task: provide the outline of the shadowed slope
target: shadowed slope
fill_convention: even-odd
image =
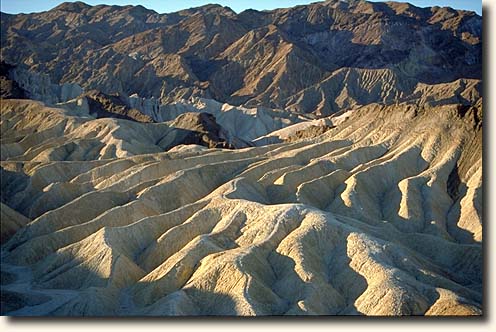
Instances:
[[[49,108],[27,101],[2,102],[2,203],[17,211],[13,214],[28,223],[2,245],[2,275],[11,275],[12,283],[2,283],[3,302],[16,301],[21,306],[7,306],[9,315],[286,315],[303,314],[325,315],[346,314],[385,315],[480,315],[482,311],[482,155],[481,103],[471,107],[452,105],[420,108],[406,105],[384,106],[374,104],[352,111],[346,118],[316,137],[272,145],[235,150],[213,149],[179,149],[168,152],[158,151],[157,138],[165,125],[134,123],[128,126],[124,120],[94,119],[74,111]],[[78,141],[76,148],[68,148],[71,140]],[[142,141],[149,140],[144,151]]]

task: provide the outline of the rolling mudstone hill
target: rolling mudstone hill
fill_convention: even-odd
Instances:
[[[408,4],[329,1],[291,8],[260,12],[251,10],[237,14],[225,7],[210,5],[162,15],[138,6],[89,6],[82,3],[65,3],[48,12],[23,15],[2,14],[1,121],[1,314],[14,315],[359,315],[482,315],[482,173],[481,18],[473,13],[445,8],[418,8]]]

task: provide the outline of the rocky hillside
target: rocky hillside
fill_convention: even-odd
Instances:
[[[48,75],[54,84],[77,83],[87,91],[96,89],[106,94],[133,95],[158,99],[162,104],[192,97],[202,97],[236,105],[282,108],[305,113],[328,115],[346,107],[354,107],[375,102],[389,104],[406,101],[444,103],[448,100],[468,104],[478,99],[482,69],[481,17],[471,12],[436,7],[420,8],[404,3],[374,3],[361,0],[331,0],[293,8],[264,11],[247,10],[239,13],[218,5],[208,5],[168,14],[160,14],[140,6],[90,6],[80,2],[62,4],[47,12],[15,15],[1,14],[2,57],[7,63]]]
[[[27,98],[27,94],[25,90],[20,87],[18,83],[11,77],[10,73],[14,67],[5,63],[6,62],[0,61],[0,98],[5,99],[22,99]]]

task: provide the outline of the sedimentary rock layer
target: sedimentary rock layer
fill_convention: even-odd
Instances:
[[[1,103],[2,309],[8,315],[304,315],[478,315],[482,313],[482,102],[472,106],[450,105],[420,108],[407,105],[386,106],[373,104],[357,109],[324,132],[277,144],[233,150],[180,146],[166,153],[154,134],[163,133],[167,125],[132,122],[118,119],[98,119],[67,109],[47,108],[37,102],[12,100]],[[2,232],[6,219],[10,231]]]

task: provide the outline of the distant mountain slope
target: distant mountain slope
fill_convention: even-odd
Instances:
[[[159,14],[140,6],[90,6],[80,2],[62,4],[47,12],[15,15],[1,14],[1,44],[3,61],[49,75],[54,83],[77,83],[87,90],[96,89],[107,94],[131,95],[136,93],[142,97],[154,97],[165,103],[191,97],[204,97],[235,105],[293,109],[299,112],[328,115],[341,109],[376,102],[389,104],[414,99],[427,101],[420,93],[443,94],[438,100],[447,99],[465,101],[459,90],[442,88],[435,91],[424,86],[444,84],[459,80],[471,89],[464,95],[475,96],[466,103],[477,101],[481,89],[475,81],[482,79],[482,18],[471,12],[436,7],[420,8],[404,3],[374,3],[358,0],[341,1],[334,0],[264,12],[249,10],[237,14],[227,7],[208,5],[168,14]]]

